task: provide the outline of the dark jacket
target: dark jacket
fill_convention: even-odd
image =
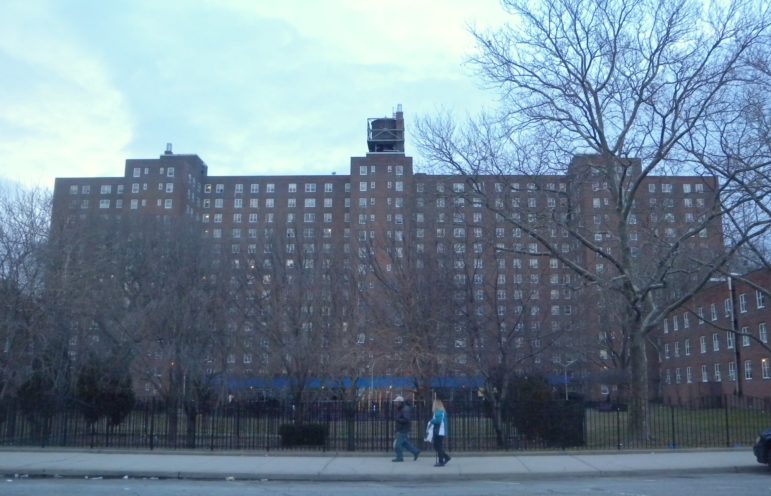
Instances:
[[[405,403],[400,406],[397,406],[396,417],[395,421],[396,425],[396,432],[409,433],[410,431],[412,416],[411,408]]]

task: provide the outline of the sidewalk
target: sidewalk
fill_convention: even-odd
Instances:
[[[434,468],[434,452],[425,451],[417,461],[406,459],[404,463],[392,463],[389,455],[378,456],[344,453],[295,456],[290,454],[185,452],[90,451],[54,449],[4,449],[0,450],[0,474],[6,477],[36,477],[175,478],[205,480],[282,480],[305,481],[379,481],[528,480],[559,477],[563,478],[697,473],[744,472],[766,473],[768,468],[756,462],[750,448],[715,451],[707,450],[650,452],[588,453],[575,452],[536,454],[456,455],[446,467]]]

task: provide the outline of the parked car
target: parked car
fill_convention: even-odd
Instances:
[[[757,459],[758,463],[767,464],[771,465],[771,429],[767,429],[758,436],[753,447],[753,451]]]

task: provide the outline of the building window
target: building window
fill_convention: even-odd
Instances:
[[[749,328],[745,326],[741,328],[742,340],[742,346],[745,347],[749,347],[751,342],[750,337]]]
[[[173,205],[173,200],[171,199],[165,199],[164,204],[164,208],[167,209],[171,209]]]
[[[736,362],[732,361],[728,363],[728,377],[729,381],[733,382],[736,381]]]
[[[720,350],[719,337],[718,333],[713,333],[712,338],[713,347],[713,351],[718,351]]]
[[[745,380],[752,380],[752,361],[747,359],[744,363],[744,376]]]
[[[764,358],[762,359],[761,360],[761,366],[762,378],[765,379],[770,379],[771,377],[771,372],[768,358]]]
[[[761,343],[767,344],[768,342],[767,330],[766,323],[764,322],[759,324],[758,329],[759,339]]]
[[[705,353],[707,352],[707,347],[706,336],[702,336],[699,338],[700,344],[700,353],[704,354]]]
[[[715,382],[721,382],[722,380],[721,371],[721,367],[719,363],[715,363],[713,369],[713,378]]]
[[[727,349],[734,349],[735,341],[735,336],[733,331],[726,331],[726,341]]]
[[[765,297],[764,293],[758,290],[756,290],[756,306],[759,310],[760,309],[765,307]]]
[[[707,365],[701,365],[701,382],[705,383],[709,381],[708,376],[708,372]]]
[[[175,177],[175,168],[173,167],[168,167],[167,170],[167,177]]]

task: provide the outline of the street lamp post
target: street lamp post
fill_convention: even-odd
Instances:
[[[574,358],[566,363],[561,363],[563,362],[559,359],[553,362],[558,365],[563,367],[563,377],[564,387],[565,401],[568,401],[568,389],[567,370],[571,365],[575,364],[578,360]]]
[[[378,357],[374,357],[370,365],[370,382],[369,395],[370,401],[371,403],[374,387],[374,372],[375,366],[377,362],[381,356],[376,356]]]
[[[741,356],[739,335],[738,331],[739,329],[738,316],[736,311],[737,307],[736,302],[736,289],[733,281],[733,277],[739,274],[730,273],[727,279],[730,300],[731,324],[731,332],[733,336],[736,366],[736,393],[740,398],[743,394],[742,375],[743,371],[741,367]]]

